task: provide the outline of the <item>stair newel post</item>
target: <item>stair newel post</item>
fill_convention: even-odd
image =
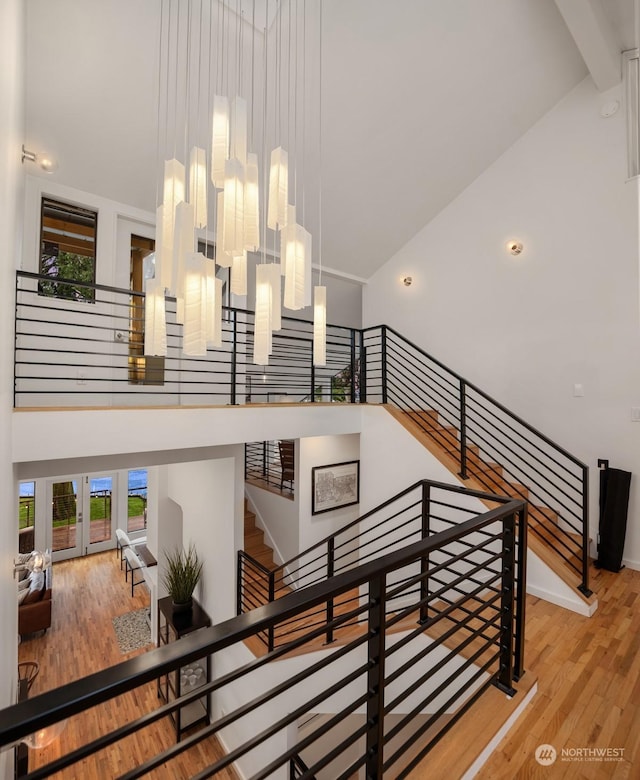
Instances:
[[[381,351],[382,395],[382,403],[385,404],[388,402],[387,382],[387,331],[386,326],[383,325],[381,329]]]
[[[231,405],[237,405],[237,399],[236,393],[237,371],[237,310],[231,310],[233,329],[231,363],[230,394],[230,399]]]
[[[335,539],[332,535],[327,541],[327,579],[334,576],[335,558]],[[333,628],[329,626],[334,617],[334,601],[332,596],[326,603],[326,620],[328,627],[326,633],[326,643],[329,644],[334,641]]]
[[[275,600],[275,571],[269,571],[268,582],[268,598],[270,604]],[[274,650],[275,644],[275,627],[273,624],[268,627],[268,651],[270,652]]]
[[[526,611],[527,552],[528,546],[528,504],[524,503],[523,508],[517,512],[517,544],[515,610],[514,632],[515,636],[513,675],[516,681],[520,679],[524,673],[524,646]]]
[[[589,471],[587,466],[583,466],[582,469],[582,582],[578,589],[587,597],[592,596],[592,592],[589,587],[589,511],[588,507],[589,485]]]
[[[466,429],[467,425],[466,414],[466,383],[464,379],[460,379],[460,466],[461,468],[460,475],[463,479],[467,479],[467,434]]]
[[[366,736],[366,774],[367,780],[380,780],[383,776],[385,661],[385,624],[386,602],[386,576],[382,574],[369,582],[368,640],[367,655],[370,666],[367,675],[367,690],[368,694],[366,715],[368,730]]]
[[[516,513],[512,513],[503,518],[502,522],[503,532],[501,562],[502,573],[501,590],[500,641],[500,654],[499,669],[495,683],[499,689],[511,696],[516,692],[513,688],[514,642],[514,616],[515,550],[515,519]]]
[[[428,613],[429,581],[429,572],[430,558],[428,553],[421,558],[420,572],[421,570],[419,623],[422,624],[426,623],[429,617]],[[431,485],[424,480],[422,483],[422,511],[421,526],[422,540],[427,539],[430,535],[430,513]]]

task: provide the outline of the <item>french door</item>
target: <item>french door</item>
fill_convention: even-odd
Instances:
[[[116,481],[113,473],[86,475],[72,475],[47,481],[48,511],[48,543],[54,562],[113,548],[115,543],[113,510],[115,506],[115,489]]]

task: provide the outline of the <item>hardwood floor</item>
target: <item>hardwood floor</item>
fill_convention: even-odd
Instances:
[[[479,780],[516,780],[532,778],[595,780],[640,777],[640,573],[626,569],[617,574],[592,569],[592,581],[601,606],[592,618],[583,617],[533,597],[528,598],[526,668],[538,677],[538,694],[478,775]],[[119,568],[114,551],[54,565],[53,625],[46,634],[23,642],[19,648],[20,660],[37,660],[42,668],[30,695],[54,688],[130,657],[144,650],[127,655],[120,654],[110,618],[148,605],[148,593],[140,586],[132,599]],[[31,768],[157,705],[155,689],[151,684],[116,701],[87,712],[69,722],[59,741],[45,751],[30,751]],[[173,732],[168,721],[155,727],[61,776],[68,778],[107,780],[173,742]],[[187,778],[218,756],[218,745],[213,742],[184,757],[178,766],[159,770],[153,778]],[[561,749],[621,748],[625,753],[621,762],[561,761]],[[438,780],[456,780],[447,767],[429,760],[412,778],[429,777]],[[540,766],[533,755],[537,745],[551,743],[559,753],[555,765]],[[483,717],[480,703],[477,718]],[[221,777],[235,777],[230,771]]]
[[[526,654],[524,664],[538,676],[538,694],[478,775],[479,780],[509,780],[531,778],[590,780],[640,778],[640,572],[625,569],[616,574],[591,568],[592,586],[598,596],[599,608],[593,617],[586,618],[535,598],[528,598]],[[610,762],[587,760],[562,761],[562,748],[570,750],[620,748],[624,751],[623,760]],[[552,766],[541,766],[535,761],[534,752],[539,744],[552,744],[559,755]]]
[[[19,647],[19,661],[37,661],[41,668],[30,693],[31,697],[108,667],[144,652],[145,648],[123,655],[120,651],[112,624],[112,618],[149,605],[149,595],[144,586],[137,587],[133,597],[121,571],[115,550],[53,565],[53,603],[52,626],[46,633],[23,641]],[[30,769],[34,768],[158,706],[155,684],[148,684],[126,695],[85,712],[69,720],[60,738],[47,749],[30,751]],[[174,743],[176,734],[167,718],[157,724],[82,763],[55,777],[89,780],[105,780],[116,777],[142,761]],[[211,739],[169,766],[155,771],[150,777],[168,779],[187,778],[222,755],[218,743]],[[229,771],[218,776],[235,780],[236,775]]]

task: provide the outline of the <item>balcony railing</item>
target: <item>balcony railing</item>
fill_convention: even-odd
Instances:
[[[238,553],[237,614],[276,600],[291,592],[312,586],[371,561],[377,560],[406,545],[462,525],[477,514],[482,501],[496,508],[508,503],[510,499],[423,479],[273,570],[269,570],[244,551]],[[421,607],[419,620],[427,620],[436,609],[446,610],[452,607],[451,594],[458,590],[450,584],[462,573],[482,589],[494,563],[484,557],[490,546],[486,542],[493,537],[480,532],[473,545],[468,541],[460,542],[460,555],[453,564],[442,566],[437,554],[421,562],[422,579],[412,589],[402,589],[386,600],[386,611],[391,614],[409,598],[420,599],[433,592],[443,593],[436,603]],[[339,599],[329,601],[307,616],[304,623],[294,618],[258,636],[269,650],[283,646],[307,632],[310,626],[327,625],[326,643],[336,640],[332,627],[333,618],[350,611],[359,594],[347,593]],[[514,541],[515,563],[512,574],[515,597],[515,619],[513,633],[515,678],[519,678],[523,670],[527,537],[526,508],[522,504],[522,527]],[[356,627],[359,617],[354,617],[341,628]]]
[[[352,400],[351,387],[336,386],[336,378],[354,359],[359,331],[337,326],[327,326],[327,366],[313,366],[313,323],[302,319],[283,317],[281,330],[273,334],[273,350],[268,366],[253,365],[254,313],[243,309],[224,307],[222,347],[208,350],[205,357],[188,357],[182,353],[182,326],[176,322],[176,299],[167,299],[168,355],[163,358],[144,357],[144,294],[102,285],[78,284],[95,290],[94,302],[60,299],[39,294],[38,283],[48,278],[33,273],[16,272],[16,318],[14,406],[130,405],[135,404],[161,405],[228,404]]]
[[[281,441],[267,441],[249,442],[245,444],[245,481],[257,486],[268,489],[290,499],[294,499],[295,491],[295,460],[293,455],[295,444],[291,439]]]
[[[399,542],[392,551],[218,625],[203,629],[116,666],[0,711],[0,747],[17,743],[30,734],[68,718],[82,718],[89,708],[107,702],[123,717],[113,731],[106,721],[103,734],[87,744],[74,744],[67,753],[32,771],[29,778],[44,778],[71,766],[75,774],[100,775],[100,752],[117,748],[124,778],[139,778],[162,766],[173,776],[182,776],[176,761],[204,740],[220,737],[229,750],[210,766],[199,765],[198,777],[213,777],[234,763],[243,775],[262,779],[292,768],[292,760],[305,778],[324,770],[331,777],[351,777],[362,768],[368,778],[406,777],[454,722],[473,706],[482,719],[482,695],[492,684],[511,696],[518,694],[514,686],[514,626],[524,629],[515,607],[516,537],[525,534],[524,502],[512,501],[417,541]],[[120,698],[168,673],[210,654],[215,679],[170,703],[136,715],[135,694],[125,701]],[[145,731],[177,709],[210,692],[212,699],[212,722],[164,750]],[[261,657],[253,657],[241,643],[259,634],[269,634],[290,621],[309,622],[307,631]],[[351,592],[357,594],[346,611],[312,625],[308,617]],[[145,751],[120,749],[120,740],[136,734]],[[308,750],[322,738],[321,758]],[[355,623],[361,627],[342,636],[342,628]],[[329,647],[322,644],[330,631],[336,642]],[[317,651],[303,660],[295,655],[310,649]],[[77,723],[73,733],[83,734]]]

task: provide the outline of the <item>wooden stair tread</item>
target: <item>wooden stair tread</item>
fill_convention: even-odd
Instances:
[[[591,606],[598,600],[594,593],[587,597],[578,588],[581,584],[581,579],[574,568],[560,556],[549,548],[552,539],[543,540],[544,536],[553,537],[551,526],[544,530],[546,523],[557,524],[558,519],[557,514],[549,508],[529,504],[529,526],[528,545],[547,566],[553,570],[559,577],[577,592],[580,599]],[[419,425],[416,420],[433,421],[432,409],[427,411],[425,418],[421,418],[417,410],[406,412],[385,403],[384,408],[453,474],[460,474],[459,444],[452,448],[446,448],[437,443],[424,426]],[[478,446],[472,445],[467,469],[468,477],[464,484],[473,489],[528,501],[529,492],[526,487],[508,481],[488,468],[489,464],[482,468],[474,467],[474,461],[480,460]],[[581,555],[572,556],[563,546],[563,554],[581,568]],[[481,500],[489,508],[495,508],[495,502]],[[570,535],[566,545],[571,546]]]

